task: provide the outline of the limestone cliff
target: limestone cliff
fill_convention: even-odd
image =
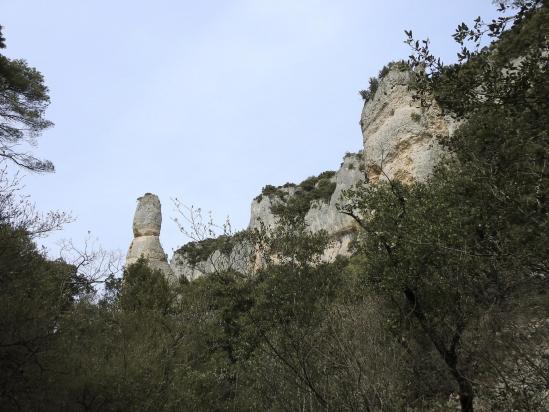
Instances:
[[[324,230],[331,236],[332,242],[322,257],[328,261],[334,260],[336,256],[349,254],[349,245],[354,236],[355,223],[352,218],[339,212],[337,206],[342,200],[341,194],[345,190],[366,179],[369,184],[388,179],[396,179],[406,182],[425,179],[442,156],[443,150],[438,141],[439,136],[450,134],[456,126],[451,120],[443,117],[436,103],[427,108],[420,108],[408,86],[411,74],[403,64],[393,64],[383,71],[376,90],[371,91],[362,111],[360,123],[363,137],[363,151],[357,154],[347,154],[337,172],[326,172],[297,184],[288,183],[278,187],[267,185],[259,196],[252,201],[249,229],[256,229],[262,224],[268,229],[277,223],[276,208],[298,202],[309,229],[313,232]],[[170,262],[175,277],[185,277],[191,280],[205,274],[229,269],[248,270],[253,246],[234,238],[223,236],[216,239],[207,239],[201,242],[191,242],[175,252]],[[134,221],[135,238],[128,256],[128,262],[136,260],[141,255],[152,260],[152,264],[169,270],[158,238],[161,217],[154,215],[160,208],[158,199],[152,195],[146,195],[140,202],[136,215],[138,230]],[[154,210],[153,214],[145,211]]]
[[[258,229],[262,223],[267,229],[275,226],[277,218],[274,211],[277,206],[286,205],[298,196],[306,206],[305,220],[311,231],[325,230],[332,238],[329,248],[324,252],[324,259],[331,261],[339,254],[349,254],[349,242],[353,239],[353,230],[355,226],[353,219],[338,212],[337,205],[341,200],[342,192],[364,179],[361,154],[349,154],[344,158],[338,172],[325,172],[318,176],[309,178],[299,184],[289,183],[279,187],[267,185],[260,194],[252,201],[250,222],[248,229]],[[194,279],[204,274],[226,269],[247,270],[249,265],[253,263],[250,258],[252,247],[237,240],[220,237],[216,240],[210,239],[198,244],[185,246],[176,251],[170,263],[176,276],[184,276],[188,279]]]
[[[209,239],[199,242],[190,242],[175,251],[170,262],[171,267],[176,278],[185,278],[191,281],[196,279],[201,276],[212,273],[234,270],[242,273],[246,273],[253,270],[254,261],[252,260],[253,248],[250,244],[235,237],[219,236],[221,237]]]
[[[340,201],[342,192],[364,179],[364,173],[361,166],[361,154],[350,154],[344,158],[339,170],[329,177],[329,181],[334,184],[331,194],[325,198],[316,199],[311,202],[310,207],[305,216],[305,220],[311,231],[325,230],[331,234],[345,231],[353,227],[353,220],[349,217],[338,212],[336,205]],[[276,217],[272,210],[274,205],[283,203],[285,199],[296,195],[300,190],[305,190],[301,187],[307,180],[298,185],[288,184],[256,197],[253,201],[251,207],[250,229],[257,228],[261,222],[268,227],[272,227],[276,221]]]
[[[449,118],[442,116],[439,108],[434,102],[429,108],[420,108],[419,102],[413,99],[413,95],[408,86],[411,78],[411,72],[401,65],[393,64],[379,81],[379,85],[365,105],[360,120],[363,138],[364,161],[369,182],[374,183],[380,180],[395,179],[406,182],[425,179],[439,160],[443,151],[437,138],[452,132],[455,123]]]

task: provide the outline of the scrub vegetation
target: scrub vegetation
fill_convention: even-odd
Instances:
[[[480,19],[458,26],[454,37],[461,47],[459,63],[447,66],[430,53],[428,41],[417,41],[406,31],[412,51],[409,62],[416,98],[422,105],[439,104],[447,114],[462,120],[456,133],[440,140],[449,154],[426,182],[405,185],[397,181],[358,185],[345,193],[347,201],[340,211],[356,219],[358,229],[352,255],[327,263],[321,257],[330,240],[325,232],[310,233],[304,220],[305,213],[318,202],[328,202],[334,190],[334,171],[286,187],[296,192],[291,197],[282,189],[266,185],[261,195],[279,199],[274,208],[279,223],[275,228],[243,232],[237,240],[248,242],[256,264],[250,272],[218,271],[190,282],[169,280],[142,260],[124,269],[122,278],[114,275],[100,256],[83,252],[74,259],[49,260],[34,244],[36,237],[57,229],[67,220],[61,213],[39,216],[18,199],[19,184],[2,173],[0,184],[0,409],[8,411],[333,411],[544,411],[549,403],[549,284],[549,117],[548,5],[541,1],[514,0],[499,5],[503,17],[486,24]],[[47,103],[41,76],[33,69],[1,57],[0,80],[5,105],[31,98]],[[230,254],[236,238],[223,236],[186,245],[179,251],[196,262],[216,251]],[[24,162],[21,166],[47,172],[49,163],[14,152],[2,157],[2,162]],[[42,111],[9,108],[0,112],[2,122],[15,110],[40,130]],[[0,144],[21,134],[0,134]],[[493,43],[483,48],[486,37]]]

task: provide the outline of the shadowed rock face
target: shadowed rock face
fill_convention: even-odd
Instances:
[[[133,228],[134,238],[129,249],[126,260],[126,265],[130,265],[136,262],[142,257],[148,260],[148,263],[151,268],[161,270],[167,278],[172,276],[173,272],[167,261],[167,257],[162,248],[159,238],[161,227],[162,218],[161,213],[161,205],[159,199],[155,194],[147,193],[139,198],[133,222]]]

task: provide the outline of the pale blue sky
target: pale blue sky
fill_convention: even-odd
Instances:
[[[408,57],[403,30],[412,29],[417,38],[431,37],[433,51],[447,61],[453,60],[457,49],[450,37],[456,25],[480,15],[487,19],[496,15],[490,0],[443,1],[439,0],[393,1],[349,0],[158,0],[154,1],[118,0],[0,0],[0,20],[8,46],[4,51],[9,57],[22,57],[44,74],[53,101],[46,116],[57,124],[40,138],[35,154],[54,161],[56,174],[27,176],[26,189],[41,210],[60,209],[71,212],[78,220],[45,241],[51,249],[60,238],[84,239],[89,229],[105,248],[126,251],[132,238],[131,225],[137,197],[148,191],[158,194],[162,200],[164,220],[161,239],[167,254],[185,241],[170,218],[174,216],[172,197],[213,212],[220,222],[228,215],[237,230],[248,225],[250,203],[264,185],[298,181],[328,169],[337,169],[345,152],[359,150],[363,141],[358,123],[363,103],[358,93],[386,62]]]

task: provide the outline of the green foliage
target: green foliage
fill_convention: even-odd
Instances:
[[[261,194],[254,199],[254,200],[259,202],[262,200],[263,196],[270,197],[274,197],[285,198],[285,197],[288,193],[283,190],[281,190],[281,188],[273,186],[274,185],[266,185],[262,190]],[[292,184],[288,183],[287,183],[283,186],[284,188],[292,186]]]
[[[319,175],[307,178],[295,187],[295,192],[292,196],[288,196],[283,202],[273,205],[271,209],[274,214],[280,217],[302,219],[313,206],[315,201],[320,201],[328,203],[335,189],[336,185],[332,180],[335,175],[335,171],[325,171]]]
[[[119,298],[121,307],[124,311],[136,311],[151,310],[163,312],[167,312],[171,302],[170,292],[168,282],[160,270],[151,270],[148,266],[146,260],[140,259],[139,261],[129,266],[125,269]]]
[[[2,34],[2,26],[0,26],[0,49],[2,49],[6,47],[5,44],[5,39]]]
[[[497,18],[490,24],[484,24],[480,18],[476,19],[472,29],[462,23],[453,36],[462,48],[458,56],[460,63],[446,66],[431,54],[428,40],[420,42],[413,39],[411,31],[407,32],[408,38],[407,43],[411,45],[414,52],[410,61],[415,73],[412,85],[416,92],[416,96],[423,106],[429,106],[433,98],[446,110],[456,117],[463,117],[471,112],[488,104],[499,106],[525,104],[520,100],[526,98],[525,90],[529,88],[529,81],[541,82],[535,73],[540,73],[535,66],[535,62],[545,64],[546,57],[542,52],[547,46],[547,6],[540,1],[531,1],[519,2],[511,7],[518,8],[518,12]],[[490,38],[497,40],[488,46],[481,48],[481,38],[487,33]],[[467,46],[467,41],[472,42],[474,49],[470,50]],[[513,25],[509,31],[503,31],[508,25]]]
[[[178,254],[183,255],[190,264],[194,266],[200,262],[206,261],[214,252],[219,251],[225,255],[229,255],[233,249],[237,240],[234,236],[222,235],[215,238],[209,238],[199,241],[190,242],[178,249],[175,253]]]
[[[316,177],[316,181],[319,182],[322,180],[324,180],[329,179],[335,176],[336,172],[334,171],[325,171]],[[308,180],[312,178],[307,179]],[[300,183],[303,184],[303,183],[304,182]]]
[[[367,90],[361,90],[359,93],[365,102],[367,102],[372,99],[376,92],[379,86],[379,82],[378,78],[372,76],[369,80],[369,86]]]
[[[549,334],[546,321],[549,301],[549,257],[547,252],[549,177],[547,172],[549,140],[547,53],[547,7],[521,1],[536,8],[525,10],[511,31],[500,33],[497,21],[491,32],[502,40],[486,52],[470,53],[462,64],[423,74],[416,86],[418,98],[428,104],[427,91],[433,92],[447,112],[464,116],[457,132],[441,142],[451,152],[428,181],[405,185],[395,181],[357,187],[347,193],[349,202],[342,211],[354,216],[361,228],[351,256],[328,263],[323,255],[331,243],[326,232],[310,233],[303,218],[315,201],[328,202],[334,191],[334,172],[326,172],[290,186],[296,195],[268,185],[262,195],[278,198],[278,224],[274,229],[250,231],[186,245],[178,251],[194,263],[205,260],[216,250],[229,255],[237,243],[254,245],[256,272],[251,276],[231,270],[219,271],[191,282],[170,282],[142,260],[126,268],[123,279],[107,278],[104,293],[94,293],[91,283],[73,266],[44,257],[32,242],[33,227],[43,228],[10,201],[10,191],[0,188],[0,402],[2,410],[147,411],[236,411],[327,410],[338,411],[455,410],[454,394],[459,393],[462,410],[472,411],[475,396],[487,410],[541,410],[545,409],[549,366],[543,353]],[[520,71],[505,71],[520,47]],[[456,36],[460,41],[477,33],[461,24]],[[465,100],[453,100],[450,91],[465,93]],[[423,52],[417,62],[436,62]],[[489,91],[481,98],[472,83]]]
[[[407,61],[400,60],[398,61],[393,61],[383,66],[381,70],[379,71],[378,78],[380,80],[384,78],[389,72],[389,71],[394,69],[403,72],[408,71],[410,70],[410,66]]]
[[[427,106],[432,96],[449,112],[464,120],[457,132],[442,141],[451,153],[428,181],[405,186],[395,181],[359,188],[350,193],[351,203],[346,211],[360,221],[365,233],[356,246],[366,258],[363,274],[365,282],[374,290],[394,303],[395,321],[401,324],[399,334],[409,341],[412,332],[417,343],[422,337],[446,370],[429,363],[441,381],[451,378],[459,395],[462,411],[472,411],[475,393],[482,390],[489,394],[495,383],[481,379],[489,375],[495,380],[502,379],[508,393],[514,393],[513,405],[522,410],[535,410],[542,406],[546,375],[539,372],[531,373],[526,366],[520,371],[510,369],[509,364],[526,364],[529,357],[524,348],[518,350],[517,341],[503,332],[510,329],[527,332],[528,328],[520,318],[540,306],[535,296],[548,294],[548,257],[546,245],[549,216],[546,201],[549,195],[549,177],[546,166],[549,160],[548,55],[542,51],[548,49],[547,31],[548,7],[538,2],[525,2],[517,16],[495,21],[487,31],[499,39],[504,22],[515,21],[514,26],[489,48],[461,52],[462,63],[446,67],[430,54],[427,42],[409,42],[417,53],[412,60],[419,69],[414,86],[419,100]],[[517,375],[528,376],[530,384],[539,390],[520,394],[510,383]],[[459,43],[469,36],[477,42],[476,34],[481,32],[481,20],[477,19],[474,31],[461,24],[456,35]],[[493,352],[495,341],[505,352]],[[546,361],[538,358],[536,362],[546,365]]]
[[[421,120],[421,115],[419,113],[413,112],[410,115],[411,118],[414,122],[419,123]]]
[[[382,79],[389,73],[390,69],[388,65],[384,65],[381,70],[380,70],[378,74],[378,78],[381,80]]]
[[[187,400],[186,391],[174,391],[173,387],[188,387],[190,377],[187,369],[174,367],[179,362],[183,362],[190,349],[190,344],[186,337],[191,335],[188,324],[194,313],[190,306],[185,312],[182,305],[190,305],[184,292],[187,285],[179,284],[168,285],[162,274],[147,267],[146,262],[142,260],[126,268],[122,284],[109,294],[115,299],[100,299],[97,304],[90,299],[80,300],[74,310],[62,319],[60,328],[63,332],[57,350],[65,355],[60,359],[52,379],[60,385],[57,397],[65,406],[61,409],[106,411],[127,410],[188,410],[194,408]]]
[[[361,158],[362,160],[362,156],[361,152],[357,153],[355,153],[347,152],[344,157],[344,161],[341,163],[340,167],[343,167],[346,159],[351,158],[354,160],[353,162],[351,162],[347,165],[347,169],[350,170],[354,170],[356,166],[355,161],[358,162],[360,164]]]
[[[0,402],[4,408],[14,410],[21,408],[29,410],[42,399],[48,396],[47,382],[41,380],[42,371],[52,352],[52,348],[60,337],[57,331],[60,317],[71,308],[76,295],[84,289],[76,277],[74,268],[60,261],[49,262],[38,250],[24,229],[16,229],[5,223],[0,223],[0,368],[2,372],[0,379]]]
[[[332,305],[344,303],[349,292],[356,301],[358,288],[348,283],[347,260],[340,259],[330,264],[319,259],[329,240],[325,233],[311,234],[301,225],[280,225],[275,231],[256,233],[253,239],[264,266],[251,278],[232,272],[219,272],[186,284],[168,283],[159,272],[150,269],[144,259],[126,268],[122,281],[110,278],[104,298],[82,295],[77,301],[68,294],[62,310],[54,304],[61,284],[68,284],[65,279],[46,276],[44,271],[36,271],[37,277],[26,278],[14,272],[16,284],[0,290],[20,293],[13,301],[2,295],[3,343],[8,344],[17,331],[31,336],[45,334],[32,348],[40,348],[34,360],[18,350],[27,350],[28,341],[20,349],[3,344],[2,371],[10,371],[1,382],[3,407],[27,410],[88,410],[97,411],[138,410],[236,410],[240,411],[277,410],[297,407],[306,401],[310,411],[325,407],[336,410],[350,410],[379,405],[380,389],[355,376],[352,368],[340,366],[351,361],[377,376],[381,375],[380,365],[390,365],[396,354],[385,334],[381,339],[367,339],[388,350],[386,358],[364,350],[364,341],[371,331],[382,326],[367,316],[358,321],[355,316],[373,303],[349,310],[342,306],[329,310]],[[395,369],[385,375],[384,397],[403,393]],[[7,362],[18,359],[18,373],[24,372],[24,377],[11,372]],[[62,274],[65,266],[53,262],[51,275]],[[30,270],[29,255],[21,254],[21,265]],[[399,395],[393,401],[384,398],[384,404],[400,406]],[[51,264],[40,258],[36,268]],[[351,347],[340,347],[342,337]],[[15,317],[19,302],[22,315]],[[358,328],[365,333],[358,335],[352,331]],[[373,369],[373,358],[381,362]],[[52,288],[44,287],[46,281],[51,282]]]
[[[276,200],[271,208],[272,212],[279,217],[284,216],[287,218],[293,217],[299,219],[303,218],[306,214],[313,206],[315,201],[320,201],[328,203],[335,189],[336,185],[332,180],[335,175],[336,171],[326,171],[316,176],[312,176],[306,179],[297,185],[293,183],[286,183],[281,187],[277,187],[270,185],[264,187],[261,194],[253,200],[260,201],[264,195]],[[282,189],[293,189],[293,193],[291,196],[289,191]],[[215,243],[215,240],[210,241]]]
[[[23,60],[12,60],[0,54],[0,157],[5,160],[9,160],[21,167],[28,170],[38,172],[52,172],[54,168],[52,162],[45,160],[41,160],[25,152],[21,145],[25,143],[32,145],[36,143],[37,136],[45,129],[52,126],[52,123],[43,117],[49,102],[48,90],[44,83],[41,73],[31,67]],[[4,38],[0,36],[0,49],[5,47]]]
[[[216,252],[218,252],[225,256],[230,256],[236,246],[240,245],[241,246],[249,240],[249,233],[245,230],[230,235],[226,234],[213,238],[208,238],[198,241],[190,242],[184,245],[175,252],[175,254],[182,255],[191,266],[196,266],[198,263],[206,261]]]
[[[369,80],[369,85],[368,89],[359,91],[360,96],[362,97],[365,102],[367,102],[372,99],[376,92],[379,86],[379,82],[390,72],[388,71],[395,69],[399,71],[409,71],[411,68],[407,62],[401,60],[388,63],[388,64],[383,66],[379,72],[377,77],[371,77]]]
[[[344,159],[355,157],[360,157],[361,153],[346,152],[344,156]]]
[[[257,400],[255,407],[259,410],[293,410],[305,406],[305,410],[397,410],[402,408],[406,394],[403,384],[406,374],[393,363],[402,353],[390,340],[384,326],[384,318],[372,316],[378,303],[364,297],[353,273],[347,270],[349,263],[346,258],[339,258],[333,263],[322,262],[321,256],[329,242],[326,233],[309,233],[304,223],[284,222],[273,231],[262,235],[258,244],[266,265],[252,278],[254,302],[245,317],[249,324],[248,328],[256,334],[255,349],[247,358],[243,368],[248,380],[246,396]],[[385,352],[380,354],[381,346]]]
[[[370,94],[370,96],[373,96],[376,92],[379,86],[379,80],[376,78],[372,77],[369,81],[369,88],[368,90]]]

